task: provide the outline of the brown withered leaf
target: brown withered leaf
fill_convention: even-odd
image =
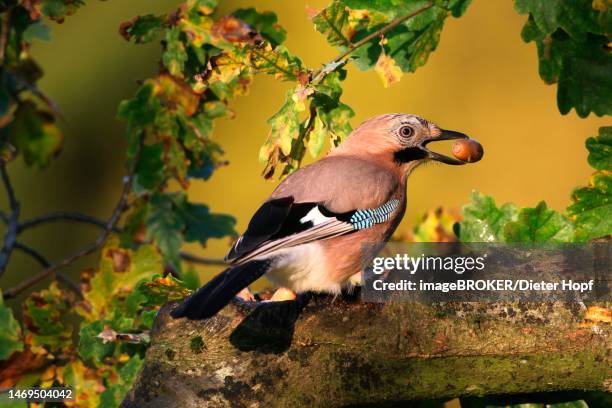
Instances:
[[[22,376],[24,373],[33,373],[38,371],[49,365],[50,361],[45,356],[33,352],[30,348],[26,348],[21,352],[15,353],[8,359],[0,362],[0,388],[8,388],[13,387]]]
[[[40,3],[40,0],[22,0],[21,6],[28,11],[31,19],[33,20],[37,20],[41,17],[41,13],[39,9],[37,8],[37,4]]]
[[[125,21],[122,21],[119,26],[119,34],[127,41],[129,41],[131,37],[129,33],[129,30],[133,27],[137,20],[138,20],[139,16],[135,16],[130,19]]]
[[[211,29],[213,36],[222,38],[233,43],[240,43],[259,44],[263,42],[263,39],[259,33],[241,20],[232,16],[226,16],[216,21],[213,25]]]
[[[105,254],[112,259],[113,268],[115,272],[125,272],[129,267],[131,262],[129,256],[126,251],[120,248],[115,248],[110,250]]]

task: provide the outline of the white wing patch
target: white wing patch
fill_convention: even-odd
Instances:
[[[312,222],[313,226],[319,225],[324,223],[336,219],[333,217],[328,217],[322,214],[318,206],[315,206],[303,217],[300,219],[300,223],[305,224],[308,222]]]

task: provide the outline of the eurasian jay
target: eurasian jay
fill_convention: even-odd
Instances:
[[[336,294],[352,284],[351,277],[361,272],[376,255],[376,246],[369,245],[370,253],[364,254],[362,244],[384,244],[391,236],[405,214],[407,178],[416,167],[430,159],[452,165],[461,165],[465,162],[428,150],[429,142],[454,139],[469,139],[463,133],[441,129],[427,120],[411,114],[385,114],[367,120],[354,130],[340,146],[334,149],[324,158],[298,170],[282,181],[269,198],[254,214],[245,233],[235,243],[225,258],[230,266],[189,297],[172,312],[173,318],[186,317],[192,319],[208,318],[214,315],[250,284],[265,274],[272,283],[297,293],[312,291]]]

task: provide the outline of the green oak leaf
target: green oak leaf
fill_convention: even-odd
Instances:
[[[164,145],[160,143],[149,145],[144,145],[142,148],[140,159],[137,165],[136,172],[136,181],[139,186],[148,190],[155,190],[164,180],[164,174],[163,172],[164,162],[162,157],[164,149]]]
[[[0,361],[8,358],[15,352],[23,350],[23,343],[21,339],[21,329],[14,317],[11,309],[4,304],[2,294],[0,289]]]
[[[51,29],[40,20],[34,22],[27,27],[23,33],[23,41],[30,43],[36,40],[41,40],[47,42],[51,41]]]
[[[205,113],[201,113],[190,117],[183,115],[178,115],[179,122],[181,123],[183,130],[183,143],[188,150],[198,153],[205,149],[207,143],[210,139],[213,127],[213,120]]]
[[[404,72],[413,72],[427,61],[430,54],[437,46],[444,21],[449,14],[459,18],[464,12],[471,1],[459,0],[440,0],[434,2],[433,7],[423,11],[403,22],[385,34],[383,46],[379,37],[352,51],[351,56],[357,67],[362,70],[372,69],[381,56],[391,57]],[[327,41],[344,52],[350,49],[352,45],[398,18],[411,14],[427,5],[427,1],[414,1],[408,2],[392,0],[367,1],[363,0],[336,0],[311,18],[316,30],[326,36]]]
[[[577,239],[582,241],[600,237],[608,236],[612,234],[612,172],[607,170],[603,170],[595,173],[591,176],[589,186],[576,189],[572,195],[573,202],[567,209],[568,213],[574,220],[576,226],[576,230]]]
[[[99,269],[90,280],[83,294],[86,305],[76,310],[88,321],[92,321],[104,318],[110,319],[114,314],[118,304],[112,301],[118,297],[122,298],[132,292],[139,282],[150,278],[156,274],[161,274],[164,269],[162,257],[156,248],[152,245],[141,245],[135,250],[120,247],[118,237],[111,237],[102,251]]]
[[[158,193],[152,196],[149,205],[149,211],[146,217],[147,235],[148,239],[154,239],[163,254],[173,260],[177,260],[183,240],[190,242],[198,242],[205,244],[209,238],[219,238],[236,235],[234,227],[236,222],[235,218],[227,215],[211,213],[206,205],[188,202],[186,193],[172,193],[162,194]]]
[[[145,361],[139,355],[134,354],[121,368],[117,369],[118,379],[105,389],[100,396],[100,408],[112,408],[120,406],[126,395],[130,389]]]
[[[466,11],[472,0],[450,0],[448,3],[448,8],[451,12],[452,16],[457,18],[462,16]]]
[[[171,75],[178,77],[183,77],[183,73],[188,57],[187,51],[185,45],[181,39],[181,30],[177,27],[172,27],[166,31],[165,39],[166,45],[165,51],[163,52],[162,59],[163,64],[168,70]]]
[[[599,116],[612,113],[612,100],[608,97],[612,92],[612,78],[609,74],[612,70],[612,55],[609,48],[609,26],[611,10],[594,10],[595,1],[579,0],[574,2],[539,0],[521,0],[516,3],[517,10],[521,13],[531,13],[522,31],[523,41],[536,43],[539,61],[539,72],[542,79],[549,84],[558,83],[557,102],[560,113],[566,114],[574,107],[579,117],[586,117],[592,112]]]
[[[424,6],[428,2],[420,0],[415,1],[393,0],[341,0],[345,5],[351,9],[360,10],[376,11],[393,16],[408,14],[416,9]],[[436,0],[432,2],[437,6],[450,9],[455,17],[460,17],[465,11],[471,2],[471,0]]]
[[[574,107],[579,117],[586,117],[591,111],[599,116],[612,114],[612,99],[608,96],[612,94],[612,55],[608,48],[609,40],[603,36],[588,35],[586,42],[574,41],[562,33],[555,33],[552,37],[551,55],[561,54],[561,67],[559,72],[557,102],[560,112],[565,115]]]
[[[132,40],[136,43],[146,43],[157,39],[161,33],[166,19],[162,16],[158,16],[150,14],[138,16],[125,22],[120,25],[120,34],[128,41]]]
[[[33,346],[42,347],[46,348],[49,352],[54,353],[70,348],[72,341],[72,330],[63,319],[69,312],[71,307],[68,301],[70,297],[67,292],[60,289],[55,280],[48,288],[31,294],[24,303],[23,311],[24,319],[25,334]]]
[[[97,364],[102,364],[106,358],[111,356],[115,353],[116,344],[113,342],[104,343],[98,336],[111,322],[106,320],[97,320],[87,324],[88,323],[83,324],[79,332],[78,355],[85,361],[91,361]]]
[[[525,14],[529,13],[540,30],[545,33],[552,33],[560,28],[573,37],[583,37],[587,32],[599,34],[604,34],[606,33],[600,22],[600,11],[593,9],[593,0],[574,0],[570,1],[558,0],[515,0],[515,8],[519,14]]]
[[[607,126],[599,128],[599,135],[595,137],[591,137],[586,140],[586,146],[589,152],[588,161],[591,166],[597,170],[605,170],[612,171],[612,126]]]
[[[259,12],[253,8],[247,8],[245,9],[238,9],[232,13],[233,16],[243,21],[258,32],[263,37],[271,43],[275,47],[283,43],[286,37],[286,32],[284,28],[278,24],[276,14],[268,11],[264,12]]]
[[[117,114],[118,118],[126,122],[126,129],[128,134],[134,133],[142,130],[153,123],[161,109],[161,105],[157,99],[153,97],[154,86],[152,82],[148,81],[138,89],[133,98],[122,101],[119,105]]]
[[[220,54],[216,59],[217,66],[211,71],[208,79],[206,85],[215,96],[221,100],[227,100],[236,96],[243,95],[247,93],[249,86],[253,80],[253,69],[249,66],[243,63],[244,59],[248,57],[248,52],[242,48],[239,62],[236,60],[232,54]]]
[[[315,123],[312,130],[309,134],[307,144],[307,148],[311,156],[314,158],[318,157],[322,150],[324,146],[325,141],[327,138],[327,131],[325,125],[321,119],[319,115],[314,118]]]
[[[41,168],[46,167],[50,162],[51,158],[57,155],[61,148],[63,137],[60,131],[53,122],[53,117],[48,113],[40,110],[30,101],[25,101],[20,104],[14,116],[14,119],[11,125],[9,139],[12,145],[22,152],[26,164],[31,166],[34,165]]]
[[[514,204],[507,203],[498,208],[493,198],[474,191],[471,196],[471,202],[463,207],[462,211],[463,219],[460,223],[460,240],[466,242],[503,242],[505,238],[503,231],[506,224],[512,221],[516,221],[518,217],[518,210]]]
[[[266,141],[260,150],[259,157],[261,163],[267,163],[264,174],[267,179],[273,175],[277,166],[285,161],[291,155],[294,140],[299,140],[301,132],[301,120],[299,115],[301,111],[305,110],[304,103],[306,97],[299,96],[294,99],[295,91],[291,89],[286,95],[286,99],[281,109],[268,119],[271,129]]]
[[[62,22],[64,18],[73,14],[77,11],[79,7],[86,3],[82,0],[40,0],[40,10],[42,14],[50,18],[50,19]]]
[[[329,5],[311,18],[316,30],[320,33],[326,36],[327,41],[332,45],[338,47],[347,47],[351,45],[351,41],[354,34],[355,30],[349,21],[349,11],[344,3],[337,1],[332,1]]]
[[[550,242],[554,243],[569,242],[573,242],[574,232],[574,228],[570,220],[561,214],[553,210],[547,208],[546,204],[542,201],[534,208],[525,208],[521,209],[518,215],[518,219],[507,223],[503,230],[505,242],[524,242],[535,243]]]
[[[146,227],[146,235],[147,239],[152,239],[156,243],[162,254],[175,262],[178,260],[180,250],[182,243],[182,233],[186,226],[183,218],[176,210],[175,199],[176,195],[159,193],[152,196],[150,200],[148,213],[145,220]]]
[[[137,316],[140,310],[149,300],[147,296],[143,293],[142,288],[147,282],[147,280],[143,280],[137,284],[134,289],[125,299],[121,307],[123,313],[127,316],[133,317]],[[157,275],[153,275],[150,279],[154,279]],[[130,330],[130,328],[126,328],[126,330]]]
[[[282,175],[286,175],[297,169],[308,150],[312,156],[319,155],[327,139],[336,147],[351,131],[350,119],[355,115],[352,109],[340,101],[342,93],[341,81],[346,77],[346,70],[338,69],[331,71],[313,84],[301,85],[287,93],[285,103],[278,112],[267,121],[271,124],[271,129],[267,140],[260,150],[260,161],[267,164],[263,174],[267,178],[273,177],[277,166],[284,165]],[[301,114],[307,111],[310,117],[302,121]]]
[[[341,82],[346,78],[346,71],[341,69],[330,73],[319,83],[315,85],[315,92],[312,98],[311,107],[315,109],[317,117],[321,123],[315,122],[313,132],[325,132],[328,136],[333,146],[339,145],[342,140],[349,135],[352,130],[350,123],[350,119],[354,116],[353,110],[347,105],[339,101],[342,94]],[[315,140],[321,136],[315,135]],[[321,146],[317,148],[320,151]]]
[[[172,176],[186,189],[188,186],[186,179],[189,166],[189,162],[184,147],[175,139],[170,138],[166,140],[163,157],[164,163],[164,169],[168,174]]]
[[[389,49],[388,55],[392,56],[404,72],[414,72],[418,68],[425,65],[430,55],[437,47],[447,14],[446,10],[437,8],[433,8],[426,11],[421,15],[415,17],[414,21],[408,21],[405,26],[409,29],[405,33],[401,26],[396,32],[396,35],[390,35],[387,46]],[[416,24],[430,15],[426,23]]]
[[[337,107],[328,111],[326,110],[317,109],[318,114],[327,128],[333,146],[336,147],[349,135],[352,130],[352,126],[350,124],[350,119],[354,116],[354,112],[347,104],[339,103]]]
[[[315,123],[307,137],[307,146],[308,150],[313,157],[317,157],[320,153],[324,145],[325,140],[329,139],[332,146],[337,146],[352,130],[350,120],[354,115],[353,110],[347,105],[341,102],[340,98],[342,94],[342,86],[341,82],[346,78],[346,70],[340,69],[327,74],[319,83],[314,85],[314,93],[311,100],[311,109],[315,111],[316,115],[314,119]]]
[[[304,65],[300,58],[291,54],[287,48],[283,45],[275,47],[268,43],[262,47],[257,45],[251,46],[245,46],[242,50],[235,52],[240,56],[249,62],[249,66],[258,73],[263,73],[267,75],[271,75],[278,79],[285,81],[298,81],[304,72]]]
[[[185,200],[178,209],[186,224],[185,235],[186,242],[199,242],[205,246],[209,238],[221,238],[227,236],[233,236],[237,235],[235,229],[236,219],[231,216],[223,214],[218,214],[210,213],[209,209],[206,205],[190,203]]]

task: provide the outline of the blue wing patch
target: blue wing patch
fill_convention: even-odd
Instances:
[[[373,225],[385,222],[389,219],[391,214],[399,205],[399,200],[395,199],[391,199],[386,203],[379,207],[372,209],[357,210],[350,218],[349,221],[352,225],[354,230],[358,230],[372,227]]]

